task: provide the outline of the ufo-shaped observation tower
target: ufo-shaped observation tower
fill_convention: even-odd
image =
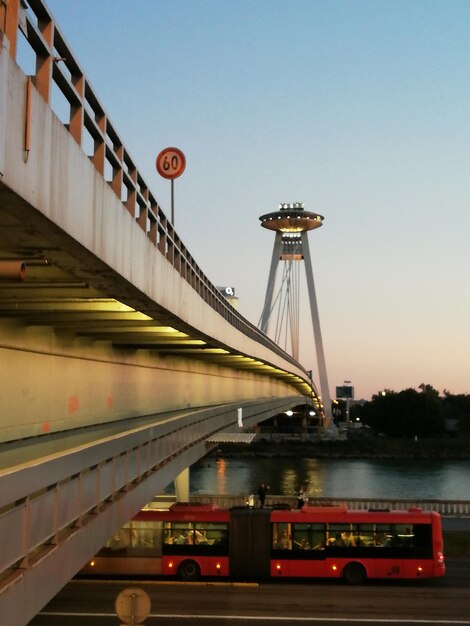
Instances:
[[[276,301],[279,307],[292,312],[296,308],[292,303],[299,303],[299,281],[295,279],[293,269],[296,261],[304,261],[314,335],[320,386],[322,401],[326,415],[331,421],[331,403],[315,288],[308,238],[308,232],[322,226],[323,216],[310,211],[305,211],[303,203],[281,203],[277,211],[260,216],[261,226],[276,233],[273,252],[264,305],[259,324],[261,330],[267,334],[274,307],[273,302],[277,269],[280,261],[287,262],[283,280]],[[291,328],[297,328],[297,333],[291,331],[292,353],[295,358],[299,359],[299,344],[298,321],[292,322],[292,313],[289,322]],[[278,329],[280,325],[278,316]]]

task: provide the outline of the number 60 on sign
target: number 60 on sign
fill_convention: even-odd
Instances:
[[[156,160],[156,168],[158,172],[163,178],[170,179],[174,179],[180,176],[184,171],[186,164],[185,154],[180,149],[173,147],[168,147],[159,153]]]

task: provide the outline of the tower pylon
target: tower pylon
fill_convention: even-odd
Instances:
[[[314,334],[315,346],[322,402],[328,425],[332,425],[331,402],[320,323],[308,237],[308,231],[321,227],[324,217],[314,212],[305,211],[303,203],[281,203],[278,211],[262,215],[259,219],[262,227],[275,232],[275,238],[264,304],[259,324],[260,330],[267,334],[275,306],[273,302],[277,271],[280,261],[288,262],[289,270],[284,275],[284,279],[276,299],[277,305],[287,311],[293,309],[285,301],[298,302],[298,293],[299,283],[290,276],[292,268],[297,262],[304,261],[311,316]],[[299,334],[291,331],[292,351],[294,357],[298,359],[298,350]],[[291,328],[298,328],[298,323],[291,320]]]

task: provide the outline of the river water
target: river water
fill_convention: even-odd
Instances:
[[[308,485],[310,495],[315,497],[349,498],[470,500],[470,461],[410,460],[372,460],[287,458],[237,458],[221,456],[217,458],[205,458],[190,468],[190,494],[245,495],[256,493],[259,483],[266,482],[270,485],[270,493],[278,495],[295,495],[302,484]]]

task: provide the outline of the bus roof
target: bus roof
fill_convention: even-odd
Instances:
[[[177,503],[170,506],[168,510],[153,509],[142,510],[132,519],[142,521],[150,520],[171,521],[202,521],[225,522],[229,521],[230,514],[229,510],[219,508],[215,505],[201,505],[193,504]]]
[[[415,507],[404,510],[375,509],[365,510],[348,509],[345,504],[336,506],[311,506],[305,505],[300,509],[254,509],[250,507],[238,507],[248,514],[261,515],[269,515],[271,522],[318,523],[418,523],[428,523],[441,517],[438,512],[425,510]],[[228,509],[222,509],[213,504],[174,503],[167,510],[157,509],[148,509],[140,511],[134,518],[135,520],[196,521],[228,522],[232,515],[232,511]]]
[[[419,523],[425,521],[430,522],[432,518],[441,516],[433,511],[425,511],[416,507],[412,507],[406,510],[400,510],[396,509],[392,510],[385,509],[379,510],[357,510],[349,509],[345,506],[322,506],[314,507],[305,505],[302,509],[286,511],[274,510],[271,515],[271,521],[276,522],[289,521],[302,523],[315,522],[326,522],[385,523]]]
[[[220,509],[216,504],[203,504],[180,502],[172,504],[168,509],[173,512],[211,512]]]

